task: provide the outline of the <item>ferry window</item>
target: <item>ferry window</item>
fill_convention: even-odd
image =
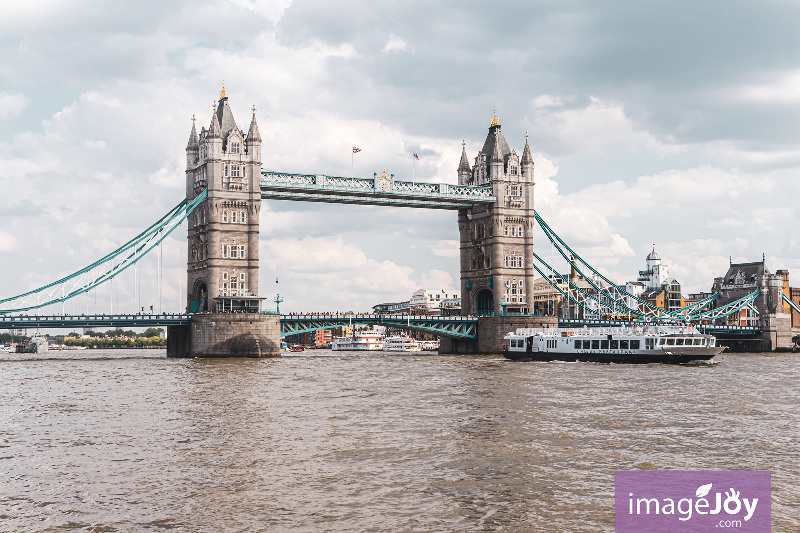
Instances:
[[[646,338],[645,341],[645,349],[653,349],[655,339],[651,338]]]
[[[610,343],[610,348],[613,349],[619,349],[619,341],[617,340],[611,340]]]
[[[673,338],[670,338],[666,339],[666,345],[669,346],[674,346],[675,344],[675,339]]]
[[[640,349],[640,340],[636,339],[638,340],[631,340],[630,343],[630,349],[635,350],[636,350]]]
[[[575,349],[581,349],[582,347],[582,341],[576,339],[574,345]]]
[[[684,345],[684,340],[683,338],[679,338],[674,340],[677,341],[674,343],[678,346],[680,346]]]
[[[621,340],[620,343],[620,348],[623,349],[629,349],[629,341],[627,340]]]
[[[658,339],[658,344],[659,346],[663,346],[665,343],[665,339],[661,338]]]
[[[602,340],[600,341],[601,345],[601,349],[609,349],[609,341],[607,340]]]
[[[709,346],[711,347],[715,347],[716,339],[714,338],[710,338],[709,341]]]
[[[694,339],[694,345],[697,346],[701,346],[703,343],[703,339],[701,338],[698,338]]]
[[[591,348],[594,349],[599,349],[599,340],[592,340],[591,343]]]

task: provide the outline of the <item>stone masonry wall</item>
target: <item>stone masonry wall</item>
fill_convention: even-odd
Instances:
[[[507,316],[488,316],[479,318],[477,340],[466,340],[441,337],[439,354],[501,354],[503,349],[503,337],[510,332],[514,331],[518,328],[553,328],[558,327],[557,317]]]
[[[175,357],[273,357],[280,356],[280,319],[278,315],[251,313],[213,313],[192,315],[192,324],[184,329],[177,328],[168,330],[168,335],[175,336],[172,341],[168,338],[168,356]]]

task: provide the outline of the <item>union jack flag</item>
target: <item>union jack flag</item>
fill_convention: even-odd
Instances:
[[[415,153],[414,152],[413,157],[418,160],[419,160],[419,156]]]
[[[353,145],[352,151],[353,153],[357,153],[361,151],[361,149],[354,146]]]

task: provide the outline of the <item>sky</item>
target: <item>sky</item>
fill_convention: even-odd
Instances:
[[[207,128],[223,80],[238,127],[246,131],[254,104],[263,141],[263,170],[350,176],[352,145],[363,149],[354,159],[355,175],[368,177],[385,169],[400,179],[411,178],[413,152],[421,156],[412,171],[418,181],[455,183],[463,139],[471,161],[482,146],[495,108],[510,146],[521,153],[528,132],[535,163],[535,207],[552,228],[594,266],[619,282],[635,279],[653,245],[686,293],[705,291],[733,262],[759,261],[764,253],[769,270],[789,269],[793,286],[800,283],[797,201],[800,179],[800,3],[786,1],[525,2],[222,0],[107,2],[95,0],[31,0],[4,5],[0,33],[0,299],[41,286],[93,262],[143,230],[181,200],[185,190],[185,149],[194,116]],[[282,311],[369,310],[375,303],[406,300],[415,289],[459,287],[457,212],[265,200],[260,214],[260,294],[271,299],[280,292]],[[162,310],[180,311],[185,300],[185,226],[164,241]],[[109,312],[111,288],[103,287],[62,307],[69,312]],[[141,260],[141,305],[159,305],[155,257]],[[114,311],[134,311],[132,274],[115,282]],[[537,252],[547,258],[553,253],[542,235],[536,234]]]

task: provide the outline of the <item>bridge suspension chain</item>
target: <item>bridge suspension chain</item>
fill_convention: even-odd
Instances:
[[[615,314],[620,310],[635,320],[655,320],[659,322],[700,321],[708,321],[726,317],[740,311],[744,308],[749,308],[758,313],[753,303],[760,293],[759,289],[735,301],[718,308],[709,308],[720,296],[719,291],[703,299],[678,309],[667,311],[652,304],[626,291],[610,280],[593,267],[563,241],[542,218],[538,213],[534,211],[534,216],[546,237],[569,265],[580,273],[585,268],[608,285],[604,288],[590,276],[582,276],[595,293],[585,290],[559,273],[534,252],[534,267],[562,296],[593,315]],[[536,260],[544,266],[553,274],[547,275],[536,265]],[[558,278],[562,284],[557,283],[553,278]],[[636,305],[630,306],[631,301]]]
[[[112,252],[83,268],[54,282],[16,296],[0,299],[0,314],[18,313],[40,308],[55,303],[62,302],[88,291],[114,278],[144,257],[182,223],[207,196],[206,189],[190,202],[185,199],[145,230]]]

